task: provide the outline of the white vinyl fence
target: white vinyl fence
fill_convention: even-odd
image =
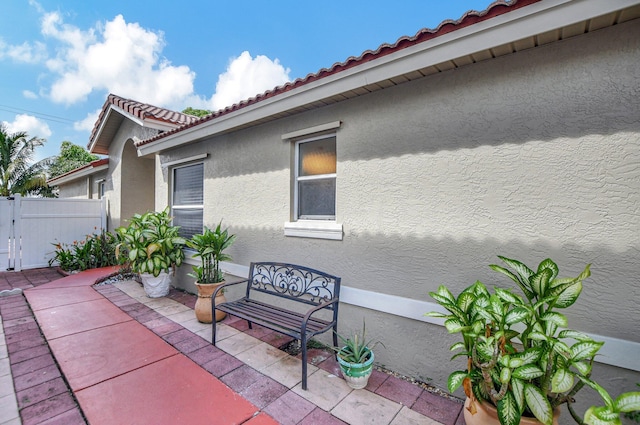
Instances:
[[[99,232],[106,227],[106,200],[79,199],[25,198],[18,195],[10,197],[0,199],[0,271],[29,269],[49,266],[49,261],[54,255],[55,248],[54,243],[71,243],[85,239],[86,235]]]

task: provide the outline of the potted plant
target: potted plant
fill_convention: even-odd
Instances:
[[[466,357],[466,370],[453,371],[448,380],[448,389],[452,393],[462,385],[467,397],[464,414],[467,424],[481,423],[520,424],[522,418],[533,417],[529,423],[556,424],[560,405],[565,404],[576,422],[595,425],[618,424],[620,413],[636,410],[640,407],[640,392],[626,393],[613,400],[604,389],[590,378],[594,358],[603,344],[580,332],[567,328],[567,318],[559,310],[573,305],[581,293],[583,280],[590,276],[590,264],[576,278],[558,278],[558,265],[549,259],[543,260],[535,271],[515,259],[499,257],[507,266],[491,265],[491,269],[507,276],[517,284],[524,296],[496,287],[492,293],[479,281],[465,289],[456,297],[444,286],[440,286],[437,292],[429,294],[450,314],[431,312],[428,316],[442,318],[449,333],[461,333],[462,341],[451,346],[451,351],[460,351],[452,357]],[[598,391],[606,406],[588,408],[582,420],[572,406],[576,393],[586,386]]]
[[[120,241],[116,249],[118,258],[123,258],[125,263],[130,267],[132,271],[139,274],[148,296],[154,298],[164,296],[168,294],[172,276],[175,272],[175,268],[181,265],[185,256],[182,250],[186,240],[179,236],[179,226],[173,226],[168,211],[168,206],[163,212],[147,212],[141,215],[136,213],[130,220],[128,227],[118,227],[116,232]]]
[[[193,266],[194,273],[190,273],[191,276],[196,278],[196,285],[198,292],[195,308],[196,318],[203,323],[212,323],[212,311],[211,298],[215,290],[224,283],[224,273],[220,268],[220,261],[230,261],[231,257],[227,254],[223,252],[232,245],[235,240],[236,236],[229,234],[228,229],[222,229],[222,222],[221,221],[213,231],[205,226],[203,234],[193,235],[191,239],[186,241],[187,246],[197,252],[192,257],[200,257],[201,261],[201,266]],[[223,291],[219,291],[216,297],[216,304],[226,301],[224,297]],[[216,321],[222,320],[225,316],[225,313],[221,311],[216,311]]]
[[[336,357],[345,380],[350,387],[354,389],[360,389],[365,388],[373,369],[374,355],[373,348],[378,344],[383,345],[380,341],[366,340],[366,327],[363,319],[363,326],[362,333],[354,332],[351,337],[345,338],[337,333],[338,338],[342,341],[343,347],[333,347],[333,350],[337,353]]]

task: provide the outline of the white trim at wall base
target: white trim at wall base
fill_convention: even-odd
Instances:
[[[446,311],[436,303],[411,299],[402,297],[343,286],[341,286],[340,301],[345,303],[406,318],[443,326],[443,320],[424,316],[424,313],[432,311]],[[600,363],[640,372],[640,343],[636,342],[588,333],[584,332],[595,340],[605,342],[600,351],[596,361]],[[248,278],[249,267],[230,263],[222,263],[222,267],[225,272],[244,278]]]

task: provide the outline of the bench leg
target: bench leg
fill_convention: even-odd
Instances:
[[[302,389],[307,391],[307,347],[306,334],[303,333],[300,340],[302,353]]]
[[[217,322],[215,319],[216,315],[215,302],[212,298],[212,343],[215,347],[216,343],[216,336]]]
[[[336,322],[333,326],[333,345],[334,347],[338,347],[338,339],[337,324],[337,320]],[[334,351],[334,354],[337,362],[337,352]]]

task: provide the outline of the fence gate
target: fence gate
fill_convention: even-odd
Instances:
[[[9,259],[10,257],[10,253],[14,250],[11,246],[14,239],[12,234],[13,228],[13,201],[4,197],[0,201],[0,272],[11,266]]]
[[[0,240],[3,244],[0,248],[0,270],[18,270],[43,267],[47,267],[49,261],[54,255],[54,243],[64,243],[68,244],[85,239],[86,235],[99,232],[106,227],[106,200],[80,199],[26,198],[17,195],[8,198],[0,199]]]

